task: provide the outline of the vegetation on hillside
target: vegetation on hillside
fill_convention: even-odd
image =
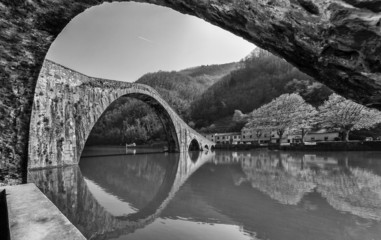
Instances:
[[[319,105],[324,102],[332,92],[332,91],[323,85],[317,82],[285,61],[265,51],[262,50],[254,52],[248,57],[241,62],[242,67],[231,72],[213,85],[192,103],[190,116],[198,128],[205,127],[210,125],[222,118],[233,115],[234,110],[238,109],[247,113],[269,102],[273,99],[285,93],[298,93],[309,103],[315,106]]]

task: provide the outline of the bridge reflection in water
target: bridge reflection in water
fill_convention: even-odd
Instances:
[[[381,233],[381,153],[301,153],[258,151],[250,152],[200,152],[198,157],[189,153],[169,154],[163,159],[164,154],[110,157],[106,159],[88,158],[81,160],[80,167],[71,167],[51,169],[31,172],[31,176],[40,188],[89,239],[108,239],[120,237],[134,232],[138,229],[149,229],[156,218],[167,219],[187,219],[193,222],[201,222],[213,224],[215,232],[218,224],[238,226],[247,238],[258,239],[378,239]],[[121,205],[106,204],[97,190],[92,186],[97,186],[117,198]],[[171,239],[169,235],[165,236],[158,236],[154,239]],[[202,233],[208,239],[207,231]]]

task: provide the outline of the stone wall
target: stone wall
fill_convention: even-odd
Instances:
[[[140,0],[142,1],[167,6],[184,13],[195,15],[236,34],[259,46],[284,58],[342,95],[369,106],[381,109],[381,2],[377,0],[258,0]],[[105,2],[101,0],[79,0],[75,1],[57,0],[53,1],[43,0],[0,0],[0,142],[0,165],[2,177],[19,178],[22,167],[26,168],[27,159],[28,131],[35,86],[45,56],[51,43],[69,21],[87,8]],[[0,179],[3,182],[8,180]]]

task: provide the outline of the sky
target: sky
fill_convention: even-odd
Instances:
[[[51,60],[90,76],[123,81],[133,82],[146,73],[150,72],[179,70],[195,66],[226,63],[240,60],[251,52],[256,46],[243,39],[193,16],[185,15],[168,8],[144,3],[129,3],[105,3],[87,10],[73,19],[64,29],[53,43],[46,57]]]

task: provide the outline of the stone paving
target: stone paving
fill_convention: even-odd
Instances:
[[[11,240],[54,240],[58,239],[63,240],[84,240],[86,239],[75,226],[70,223],[70,222],[48,198],[37,188],[34,183],[0,188],[0,191],[4,189],[6,190],[10,230],[11,234]]]

